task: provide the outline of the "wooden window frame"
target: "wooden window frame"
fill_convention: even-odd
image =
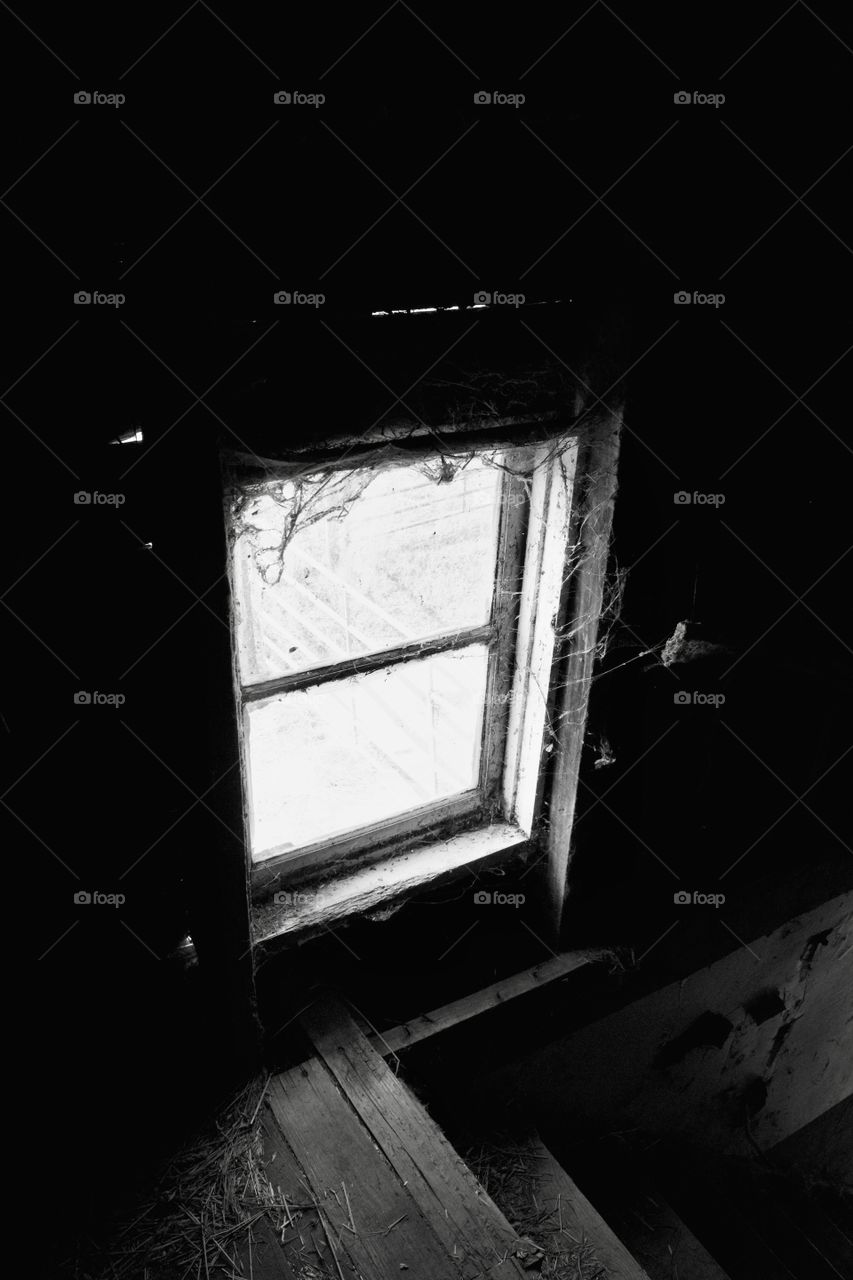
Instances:
[[[481,779],[489,778],[488,805],[473,792],[428,805],[334,841],[253,863],[248,843],[250,798],[243,738],[242,692],[237,668],[233,570],[229,564],[232,592],[232,649],[243,779],[244,820],[252,899],[257,904],[268,902],[274,891],[322,882],[312,894],[310,909],[287,911],[271,926],[268,918],[255,939],[308,930],[318,921],[352,914],[463,868],[544,850],[552,920],[558,930],[566,889],[570,835],[591,668],[591,650],[577,651],[576,603],[579,592],[590,612],[583,620],[581,642],[595,641],[601,598],[583,584],[603,574],[612,505],[591,524],[589,473],[603,458],[614,467],[595,487],[595,503],[614,476],[619,422],[607,420],[604,447],[552,426],[532,444],[509,433],[462,446],[408,439],[406,452],[416,461],[462,454],[528,450],[531,476],[526,503],[503,502],[498,566],[516,565],[523,546],[523,568],[519,582],[516,568],[498,582],[490,624],[495,660],[490,660],[486,702],[511,679],[507,715],[485,715]],[[304,458],[251,467],[249,458],[225,460],[229,483],[240,485],[240,474],[274,479],[308,469]],[[571,794],[558,805],[558,843],[551,821],[545,834],[538,830],[548,776],[559,776]],[[278,688],[299,687],[340,677],[342,663],[277,680]],[[311,471],[354,467],[355,459],[321,452],[311,455]],[[582,717],[569,734],[548,732],[555,713],[561,721],[569,703]],[[382,668],[399,650],[353,660],[353,671]],[[571,638],[558,654],[556,637],[565,626]],[[367,450],[359,455],[356,465],[380,465]],[[248,685],[247,700],[269,695],[269,681],[263,693]],[[444,637],[435,651],[458,646]],[[499,628],[513,633],[494,642]],[[518,623],[512,615],[519,594]],[[458,643],[471,644],[469,632]],[[428,651],[419,645],[416,657]]]

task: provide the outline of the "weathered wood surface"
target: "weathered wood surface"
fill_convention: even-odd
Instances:
[[[382,1055],[394,1053],[437,1033],[447,1030],[472,1017],[502,1005],[508,1001],[604,958],[611,953],[599,948],[566,952],[424,1015],[385,1032],[368,1037],[370,1044]]]
[[[587,1240],[593,1248],[597,1259],[606,1267],[608,1280],[650,1280],[647,1274],[558,1162],[536,1133],[530,1133],[524,1145],[526,1151],[535,1156],[536,1202],[549,1210],[555,1209],[563,1230],[576,1240]]]
[[[580,556],[572,578],[570,616],[565,620],[565,633],[572,638],[554,721],[559,742],[551,788],[547,842],[547,892],[553,935],[559,937],[568,890],[572,834],[581,756],[604,591],[615,496],[621,415],[611,412],[599,423],[586,449],[578,484],[586,487],[578,506]]]
[[[694,1280],[730,1280],[712,1252],[696,1236],[666,1200],[645,1159],[623,1135],[608,1135],[573,1144],[571,1172],[580,1178],[581,1184],[611,1228],[633,1256],[646,1270],[651,1280],[674,1280],[675,1275]]]
[[[243,1275],[254,1280],[301,1280],[294,1263],[294,1250],[289,1246],[283,1246],[278,1234],[269,1222],[261,1217],[252,1227],[251,1245],[247,1242],[239,1247],[239,1254]],[[293,1240],[295,1245],[300,1244],[293,1232],[286,1232],[286,1240]],[[314,1261],[307,1249],[300,1256],[307,1261]]]
[[[301,1181],[306,1198],[317,1200],[317,1215],[326,1239],[325,1263],[327,1271],[348,1277],[361,1276],[366,1280],[400,1280],[401,1273],[426,1280],[439,1276],[456,1277],[464,1274],[457,1268],[397,1174],[374,1142],[322,1061],[313,1059],[271,1081],[267,1103],[279,1131],[304,1172]]]
[[[760,937],[745,931],[727,906],[724,913],[746,946],[731,938],[732,951],[721,959],[528,1052],[494,1071],[489,1083],[500,1096],[535,1096],[538,1114],[563,1131],[592,1127],[607,1128],[612,1115],[654,1137],[670,1136],[748,1158],[755,1153],[744,1126],[731,1124],[731,1102],[759,1076],[769,1090],[766,1103],[751,1119],[751,1136],[762,1150],[771,1148],[850,1094],[853,1057],[853,1022],[850,1018],[850,992],[853,986],[853,896],[849,890]],[[720,1045],[699,1046],[662,1067],[660,1056],[710,1011],[732,1022],[731,1035]],[[778,1011],[760,1022],[747,1009],[759,993],[776,991],[781,999]]]
[[[274,905],[270,902],[256,903],[253,910],[253,936],[257,964],[296,937],[302,941],[340,921],[372,911],[409,896],[428,885],[435,886],[453,878],[467,869],[483,868],[494,862],[504,862],[514,850],[520,853],[528,838],[516,827],[506,822],[495,822],[486,827],[460,833],[432,844],[406,850],[383,862],[362,866],[312,886],[311,892],[285,906]]]
[[[324,998],[303,1014],[302,1022],[326,1068],[331,1073],[416,1206],[432,1226],[450,1256],[463,1258],[481,1272],[501,1277],[526,1274],[515,1256],[523,1242],[422,1106],[373,1048],[345,1009],[331,998]],[[501,1263],[507,1264],[502,1271],[493,1270]]]
[[[715,1152],[688,1148],[677,1155],[676,1170],[681,1159],[686,1164],[685,1177],[701,1177],[697,1188],[699,1195],[719,1196],[721,1202],[728,1205],[728,1220],[741,1216],[748,1225],[751,1236],[758,1241],[796,1277],[811,1280],[846,1280],[853,1275],[853,1245],[812,1199],[791,1180],[754,1161],[724,1157]],[[657,1162],[662,1165],[669,1154],[665,1146]]]
[[[730,1187],[728,1178],[715,1175],[711,1168],[712,1154],[709,1149],[688,1151],[660,1142],[650,1154],[656,1178],[678,1213],[690,1222],[702,1239],[707,1242],[730,1275],[755,1277],[761,1280],[797,1280],[801,1274],[788,1256],[787,1242],[778,1238],[764,1239],[759,1231],[753,1204]],[[822,1280],[823,1272],[807,1271],[808,1280]]]
[[[634,1230],[623,1232],[624,1242],[634,1256],[642,1262],[651,1280],[671,1280],[675,1274],[687,1276],[691,1280],[729,1280],[727,1273],[674,1211],[659,1195],[655,1195],[653,1202],[642,1205],[641,1215],[635,1214]]]
[[[269,1180],[286,1199],[288,1221],[283,1232],[277,1231],[267,1219],[259,1220],[250,1260],[248,1248],[241,1249],[243,1274],[256,1280],[303,1280],[306,1264],[314,1265],[321,1273],[329,1254],[325,1233],[316,1210],[312,1207],[305,1181],[305,1172],[296,1159],[268,1105],[261,1111],[261,1126],[264,1143],[265,1172]]]

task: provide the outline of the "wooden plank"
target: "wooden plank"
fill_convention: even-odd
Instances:
[[[800,1234],[809,1246],[840,1280],[853,1276],[853,1240],[847,1236],[841,1224],[835,1221],[814,1192],[811,1198],[804,1194],[795,1196],[787,1183],[781,1180],[775,1191],[780,1207],[788,1213],[790,1221],[794,1223]]]
[[[290,1221],[283,1233],[277,1232],[269,1218],[261,1218],[252,1226],[253,1238],[251,1256],[248,1246],[244,1244],[239,1250],[244,1275],[259,1280],[300,1280],[304,1277],[306,1264],[312,1264],[321,1274],[330,1255],[327,1240],[318,1212],[311,1207],[306,1186],[306,1175],[287,1143],[269,1108],[265,1105],[260,1117],[264,1146],[265,1171],[269,1180],[286,1199]]]
[[[623,1244],[645,1269],[652,1280],[672,1280],[676,1274],[694,1280],[728,1280],[727,1273],[662,1196],[645,1162],[620,1135],[610,1135],[572,1144],[572,1173],[579,1177],[586,1192]]]
[[[512,1265],[507,1274],[525,1275],[513,1255],[522,1246],[520,1238],[422,1106],[373,1049],[345,1009],[334,999],[326,996],[303,1015],[301,1020],[317,1051],[381,1149],[451,1254],[464,1250],[487,1272],[500,1262],[509,1261]]]
[[[380,1035],[376,1034],[367,1038],[379,1054],[394,1053],[428,1037],[451,1028],[468,1019],[504,1004],[508,1001],[611,955],[606,949],[585,949],[565,952],[555,957],[394,1028]]]
[[[693,1233],[664,1200],[656,1194],[653,1204],[642,1204],[636,1215],[632,1230],[618,1226],[623,1241],[634,1257],[642,1262],[651,1280],[671,1280],[674,1274],[682,1275],[694,1280],[729,1280],[728,1275]]]
[[[798,1276],[807,1276],[809,1280],[842,1280],[853,1275],[853,1251],[842,1235],[783,1177],[775,1177],[757,1164],[702,1151],[703,1175],[718,1184],[726,1197],[742,1211],[746,1212],[753,1230],[784,1262]]]
[[[327,1237],[326,1270],[346,1277],[363,1276],[365,1280],[399,1280],[403,1270],[413,1280],[474,1275],[473,1267],[464,1272],[448,1254],[400,1178],[381,1153],[324,1065],[314,1059],[273,1079],[268,1092],[268,1104],[271,1115],[305,1173],[305,1181],[319,1205],[319,1215]]]
[[[548,815],[546,883],[553,936],[559,937],[568,889],[571,842],[579,772],[603,595],[615,496],[621,415],[608,411],[591,434],[584,461],[582,481],[586,491],[579,513],[580,556],[570,584],[570,613],[565,622],[565,632],[570,638],[570,650],[554,717],[559,743],[555,756]]]
[[[766,1243],[756,1231],[750,1207],[736,1196],[731,1196],[724,1180],[716,1179],[706,1168],[709,1152],[704,1148],[699,1157],[659,1143],[651,1152],[656,1179],[679,1214],[691,1224],[731,1275],[757,1277],[763,1280],[796,1280],[796,1270],[788,1264],[784,1248],[776,1242]]]
[[[790,1170],[801,1179],[846,1185],[853,1197],[853,1093],[851,1093],[770,1148],[766,1153],[774,1166]],[[830,956],[829,963],[836,967],[836,962]]]
[[[257,904],[252,917],[256,965],[268,954],[268,950],[298,936],[300,941],[346,918],[365,913],[407,896],[428,885],[435,885],[467,868],[482,867],[520,852],[527,843],[526,835],[510,823],[496,822],[484,828],[464,832],[430,845],[397,853],[385,862],[364,866],[308,887],[303,895],[294,894],[292,902],[285,905]]]
[[[252,1242],[250,1251],[248,1243],[241,1244],[238,1252],[244,1275],[255,1280],[300,1280],[299,1272],[292,1263],[292,1254],[283,1248],[279,1238],[271,1224],[266,1219],[262,1218],[252,1225]]]
[[[525,1147],[535,1157],[536,1201],[549,1210],[557,1206],[563,1229],[576,1239],[587,1239],[592,1246],[597,1259],[606,1267],[608,1280],[650,1280],[647,1274],[544,1144],[536,1132],[529,1134]]]

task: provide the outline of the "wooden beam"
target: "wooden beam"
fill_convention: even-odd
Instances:
[[[285,1250],[278,1235],[266,1217],[261,1216],[251,1225],[251,1245],[247,1237],[237,1248],[244,1276],[259,1280],[299,1280],[304,1271],[297,1268],[301,1262],[308,1261],[304,1255],[294,1258],[292,1249]],[[304,1226],[302,1234],[311,1238]]]
[[[562,1229],[572,1240],[588,1240],[599,1262],[604,1266],[608,1280],[649,1280],[647,1273],[633,1257],[544,1144],[536,1132],[530,1134],[524,1145],[525,1151],[535,1158],[535,1201],[550,1213],[556,1212]]]
[[[570,646],[555,710],[554,722],[559,742],[555,757],[548,812],[546,882],[549,915],[553,936],[559,938],[568,890],[572,835],[578,780],[602,604],[615,496],[621,413],[611,412],[598,422],[586,448],[583,471],[577,482],[585,487],[578,513],[579,559],[569,584],[568,616],[562,625]]]
[[[376,1034],[369,1038],[371,1045],[382,1055],[391,1054],[454,1026],[593,963],[609,957],[612,953],[603,949],[586,949],[566,952],[535,966],[394,1028],[380,1035]]]
[[[380,1151],[332,1075],[320,1061],[313,1059],[271,1080],[267,1105],[282,1137],[304,1171],[301,1200],[308,1192],[317,1205],[318,1220],[326,1239],[325,1274],[370,1276],[372,1280],[400,1280],[401,1272],[408,1269],[413,1276],[441,1276],[450,1273],[451,1263],[432,1226],[418,1211],[409,1191]],[[316,1249],[319,1240],[315,1230],[312,1239]],[[299,1186],[289,1190],[299,1196]]]
[[[331,996],[317,1001],[300,1019],[323,1063],[345,1095],[387,1161],[441,1241],[450,1256],[474,1263],[489,1274],[502,1263],[510,1263],[505,1272],[495,1271],[496,1276],[526,1274],[515,1255],[524,1247],[521,1239],[418,1100],[372,1048],[348,1012]]]

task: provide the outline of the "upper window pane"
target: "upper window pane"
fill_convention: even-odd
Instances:
[[[234,548],[238,652],[241,683],[250,684],[484,624],[490,616],[494,588],[502,474],[499,456],[486,462],[476,457],[452,472],[437,459],[428,464],[312,475],[268,484],[243,507]]]

